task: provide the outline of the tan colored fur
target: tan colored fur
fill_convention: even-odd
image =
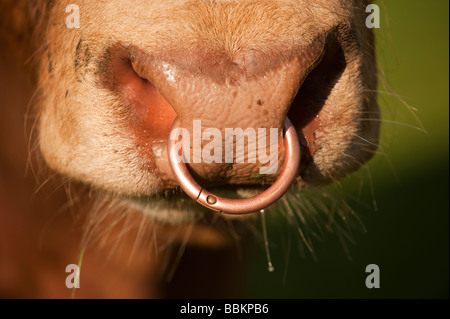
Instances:
[[[11,66],[0,71],[5,83],[11,80],[11,90],[2,86],[2,131],[0,147],[4,161],[0,170],[14,172],[6,181],[21,180],[25,168],[26,140],[12,123],[18,123],[22,127],[28,99],[32,100],[28,114],[34,132],[33,136],[40,152],[52,171],[75,184],[106,192],[124,207],[126,212],[144,211],[167,223],[193,222],[199,219],[194,204],[168,202],[164,197],[154,197],[170,187],[151,158],[143,157],[136,145],[136,138],[129,130],[130,117],[121,101],[100,83],[98,77],[106,51],[114,42],[130,45],[157,56],[161,56],[187,70],[203,69],[205,74],[217,66],[211,76],[226,73],[231,77],[252,71],[249,61],[281,61],[293,56],[316,40],[333,32],[343,50],[346,66],[328,96],[320,112],[321,121],[314,133],[314,150],[311,163],[304,167],[296,182],[301,185],[317,185],[335,181],[361,166],[375,152],[378,136],[378,109],[376,98],[376,74],[372,32],[364,26],[366,0],[260,0],[222,0],[78,1],[81,13],[80,29],[67,29],[65,7],[74,1],[14,1],[4,0],[0,6],[1,23],[0,38],[6,59],[0,62]],[[199,225],[200,231],[191,233],[193,242],[208,243],[218,248],[230,241],[230,236],[214,233]],[[14,210],[31,211],[33,206],[28,204],[21,208],[7,208],[8,184],[0,185],[0,214],[14,214]],[[29,189],[25,196],[31,196],[33,179],[28,177],[25,183]],[[40,210],[57,209],[58,205],[42,204]],[[235,73],[228,71],[233,64],[243,66]],[[140,273],[147,273],[144,262],[139,261]],[[61,289],[54,289],[55,293],[42,293],[46,296],[56,296]],[[180,231],[179,241],[183,241],[186,231]],[[148,291],[128,295],[148,296]],[[269,63],[260,72],[274,67]],[[20,189],[21,181],[10,190]],[[89,202],[88,193],[84,192],[85,200]],[[159,296],[158,292],[152,291],[151,296]],[[163,241],[171,236],[161,235]],[[24,214],[20,222],[27,222]]]

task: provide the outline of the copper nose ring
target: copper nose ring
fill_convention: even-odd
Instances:
[[[193,178],[189,172],[185,163],[179,160],[180,155],[177,154],[176,140],[169,140],[168,145],[170,166],[180,186],[188,196],[202,205],[214,211],[230,214],[245,214],[258,211],[270,205],[280,198],[288,189],[296,177],[300,162],[300,146],[296,130],[288,118],[286,118],[284,125],[285,136],[284,134],[285,158],[282,170],[277,180],[268,188],[263,192],[253,197],[241,199],[231,199],[218,196],[201,187]],[[179,120],[177,117],[172,124],[172,130],[177,127]]]

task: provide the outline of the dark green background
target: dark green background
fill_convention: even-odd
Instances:
[[[357,197],[361,204],[351,201],[352,206],[366,227],[367,232],[357,231],[353,233],[355,244],[348,246],[352,261],[347,258],[342,245],[336,236],[328,236],[325,242],[314,241],[316,260],[309,253],[302,257],[295,242],[301,240],[293,231],[291,252],[287,254],[283,249],[286,227],[280,226],[279,220],[271,220],[268,227],[272,260],[276,269],[272,274],[267,271],[264,249],[262,244],[249,271],[247,296],[253,298],[449,298],[449,164],[449,22],[449,2],[445,0],[387,0],[382,3],[378,2],[381,10],[381,28],[376,30],[378,62],[386,80],[380,80],[379,99],[383,117],[380,153],[370,161],[368,167],[362,169],[341,183],[340,190]],[[381,289],[367,289],[365,285],[365,267],[372,262],[380,267]],[[418,111],[412,112],[402,103],[401,99]],[[388,84],[402,99],[397,98],[384,83]]]

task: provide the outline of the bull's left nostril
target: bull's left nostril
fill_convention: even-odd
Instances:
[[[280,198],[288,189],[293,182],[297,174],[300,163],[300,146],[295,127],[294,127],[287,117],[284,126],[285,134],[284,138],[285,152],[285,159],[282,170],[278,178],[270,187],[260,194],[246,199],[234,199],[224,198],[211,193],[200,186],[194,179],[189,172],[186,165],[183,161],[183,157],[178,154],[177,140],[171,138],[168,143],[169,163],[177,181],[186,194],[202,205],[212,210],[225,213],[234,214],[244,214],[259,211],[272,204]],[[172,128],[174,129],[178,127],[179,123],[178,117],[174,122]]]

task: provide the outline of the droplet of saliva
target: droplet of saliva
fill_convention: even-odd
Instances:
[[[261,215],[262,227],[264,242],[265,250],[267,258],[268,267],[268,271],[271,272],[272,272],[275,270],[271,260],[271,256],[270,255],[268,238],[267,231],[265,216],[265,212],[264,209],[261,209],[260,211]]]

